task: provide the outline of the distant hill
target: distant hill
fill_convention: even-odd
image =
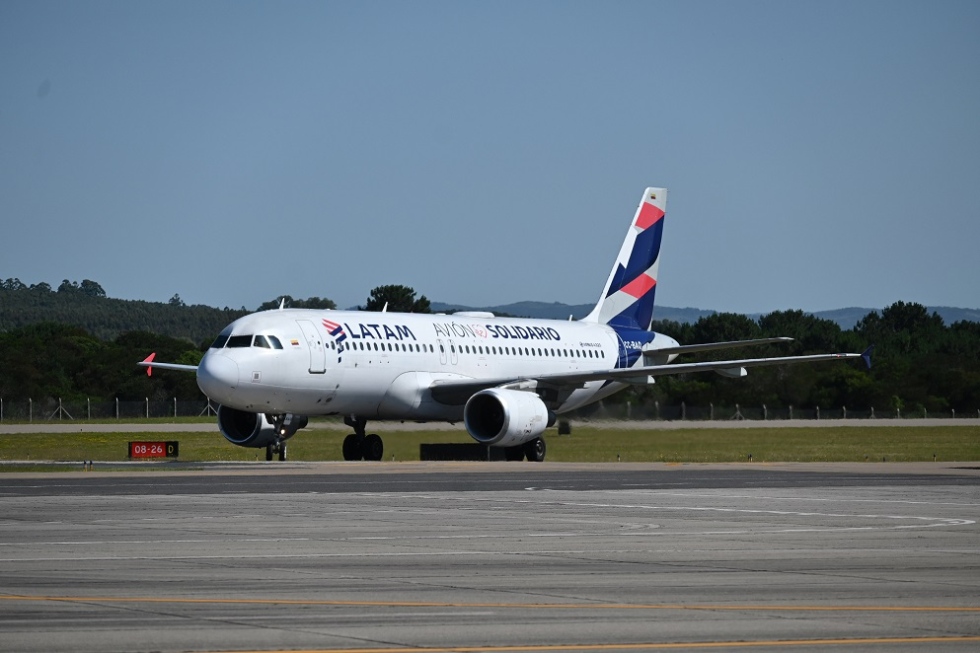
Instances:
[[[814,316],[836,322],[844,330],[848,330],[854,327],[858,321],[872,312],[881,313],[881,309],[874,309],[852,307],[835,310],[814,312]],[[980,310],[939,306],[941,307],[926,307],[929,313],[938,313],[947,326],[961,321],[980,322]]]

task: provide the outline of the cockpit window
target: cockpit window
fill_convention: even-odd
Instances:
[[[249,347],[252,345],[253,335],[241,335],[239,336],[232,336],[228,338],[227,347],[232,348],[240,348]]]
[[[256,335],[253,342],[253,346],[257,347],[266,348],[271,348],[269,343],[265,336],[261,335]]]
[[[279,339],[275,336],[269,335],[268,339],[273,349],[283,349],[283,346]]]
[[[218,336],[211,345],[210,348],[219,349],[224,347],[228,339],[227,335],[222,334]]]

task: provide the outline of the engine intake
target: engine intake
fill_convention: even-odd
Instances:
[[[218,409],[218,427],[223,436],[230,442],[238,446],[259,448],[290,438],[299,429],[307,425],[307,417],[286,414],[277,434],[276,423],[270,420],[271,416],[260,413],[254,413],[231,408],[221,405]]]
[[[536,394],[530,392],[493,388],[478,392],[469,398],[464,408],[464,420],[466,428],[473,439],[482,444],[493,446],[510,447],[524,444],[540,436],[549,424],[551,415],[546,406]]]

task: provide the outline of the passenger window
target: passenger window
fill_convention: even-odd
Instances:
[[[219,349],[224,347],[228,339],[228,335],[219,335],[214,341],[209,348]]]
[[[253,335],[244,335],[242,336],[233,336],[228,339],[227,346],[230,348],[244,348],[252,346]]]

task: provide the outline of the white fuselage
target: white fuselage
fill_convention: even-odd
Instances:
[[[606,325],[583,322],[505,318],[482,315],[436,315],[295,309],[265,311],[240,318],[226,328],[205,355],[198,369],[198,386],[212,401],[241,410],[258,413],[314,415],[356,415],[368,419],[440,420],[455,421],[462,418],[463,403],[436,402],[429,389],[434,382],[450,380],[513,379],[615,368],[625,347],[614,329]],[[554,400],[552,407],[556,414],[599,400],[624,386],[618,382],[590,381]]]

